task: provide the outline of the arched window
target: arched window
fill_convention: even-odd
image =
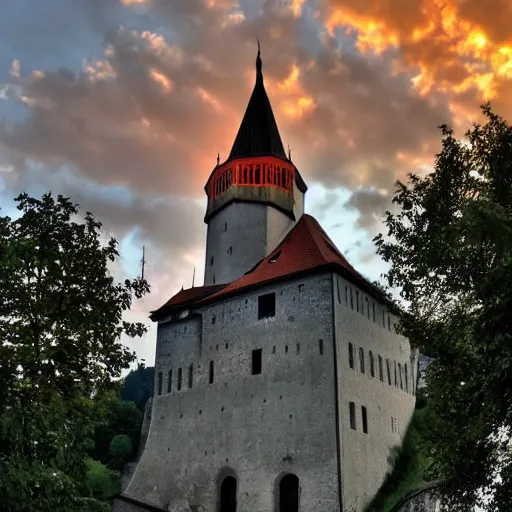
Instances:
[[[243,184],[248,184],[249,181],[248,176],[249,171],[248,170],[247,166],[244,167],[243,176]]]
[[[255,184],[258,185],[262,182],[261,181],[260,176],[261,176],[260,172],[260,165],[256,165],[255,174]]]
[[[278,512],[299,512],[299,480],[297,476],[293,474],[287,474],[280,480],[279,487],[279,505]]]
[[[237,506],[237,486],[236,479],[232,476],[228,476],[223,479],[220,488],[220,512],[236,512]]]

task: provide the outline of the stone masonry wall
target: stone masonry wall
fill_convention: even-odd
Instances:
[[[384,306],[357,287],[340,277],[336,277],[335,305],[336,331],[340,408],[339,412],[342,437],[341,452],[343,483],[343,504],[345,512],[360,512],[373,497],[381,485],[388,470],[388,457],[393,446],[401,445],[409,422],[413,414],[415,400],[414,391],[415,375],[417,364],[416,353],[412,353],[408,340],[396,334],[394,328],[396,320]],[[355,421],[355,430],[351,426],[350,402],[354,403]],[[366,410],[367,434],[363,428],[363,406]],[[388,381],[387,361],[390,367],[391,386]],[[380,373],[379,355],[382,359],[382,381]],[[353,368],[350,361],[349,344],[351,344]],[[361,367],[361,349],[365,368]],[[371,363],[373,357],[373,370]]]
[[[267,512],[275,510],[279,478],[290,472],[298,476],[300,484],[300,509],[305,511],[332,512],[339,510],[334,377],[332,330],[332,279],[328,274],[267,286],[197,311],[200,316],[193,316],[177,322],[162,324],[158,328],[155,374],[156,382],[151,424],[145,450],[126,492],[127,496],[167,509],[187,505],[192,510],[217,511],[220,481],[228,474],[237,479],[238,512]],[[275,292],[275,317],[258,320],[258,295]],[[252,375],[252,351],[256,349],[262,349],[262,373]],[[210,363],[214,368],[214,382],[210,384]],[[181,367],[182,383],[178,392],[178,371]],[[189,388],[189,370],[192,364],[192,382]],[[161,394],[157,393],[161,374]],[[172,369],[170,389],[167,381]]]

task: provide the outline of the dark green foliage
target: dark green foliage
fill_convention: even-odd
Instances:
[[[387,236],[379,235],[376,239],[379,254],[392,265],[387,275],[389,285],[398,289],[409,306],[401,314],[400,328],[412,343],[434,359],[427,371],[429,409],[433,412],[430,424],[429,451],[433,460],[430,478],[443,480],[447,507],[454,512],[471,510],[475,503],[492,512],[509,512],[512,501],[512,479],[505,476],[512,473],[512,458],[506,441],[499,437],[501,431],[512,426],[512,243],[512,127],[487,106],[483,107],[487,123],[474,126],[463,142],[458,141],[447,127],[443,126],[442,149],[435,160],[435,172],[423,178],[410,174],[408,184],[398,183],[394,201],[399,213],[387,213]],[[494,496],[487,504],[480,502],[479,490]],[[505,477],[499,480],[494,477],[497,470]]]
[[[86,484],[92,495],[92,497],[102,500],[107,500],[111,499],[120,492],[120,475],[118,471],[113,471],[100,462],[89,458],[86,461],[87,472],[86,475]]]
[[[117,387],[113,382],[135,357],[119,342],[121,334],[138,337],[146,332],[144,324],[123,322],[121,315],[131,307],[133,297],[139,298],[149,291],[148,283],[140,279],[116,284],[107,267],[118,259],[117,242],[112,238],[101,244],[101,225],[87,212],[82,223],[75,222],[79,209],[66,198],[47,194],[38,200],[23,194],[16,199],[21,216],[16,220],[0,216],[0,377],[0,462],[8,479],[3,478],[0,488],[0,503],[9,499],[12,482],[28,482],[45,481],[44,492],[25,495],[25,500],[17,499],[9,507],[12,512],[27,510],[80,510],[93,505],[93,501],[65,506],[65,502],[82,492],[86,469],[84,462],[85,454],[93,449],[92,442],[97,424],[104,422],[104,406],[101,398],[107,390]],[[55,481],[50,478],[54,473],[63,477]],[[133,421],[128,427],[134,430]]]
[[[430,413],[427,407],[420,409],[416,409],[403,441],[403,445],[392,449],[388,460],[392,469],[388,475],[376,496],[366,508],[364,512],[387,512],[403,497],[409,492],[422,486],[426,483],[425,478],[431,462],[427,454],[426,444],[429,434]]]
[[[131,459],[132,455],[132,441],[127,435],[121,434],[113,437],[110,443],[108,452],[109,458],[109,466],[115,469],[121,470],[127,462]]]
[[[154,367],[146,367],[142,364],[139,364],[137,369],[132,371],[125,377],[121,391],[121,398],[126,401],[134,402],[139,410],[143,413],[147,400],[152,396],[153,390],[153,385]]]

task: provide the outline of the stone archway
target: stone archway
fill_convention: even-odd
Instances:
[[[234,476],[226,476],[222,481],[220,488],[220,512],[236,512],[237,508],[237,484],[236,480]]]
[[[278,512],[299,512],[299,480],[296,475],[289,473],[282,477],[279,483],[279,505]]]

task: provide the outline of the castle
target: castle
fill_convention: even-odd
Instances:
[[[215,167],[205,186],[208,202],[206,214],[207,236],[204,286],[183,289],[150,316],[158,323],[154,392],[147,440],[131,480],[113,507],[116,512],[154,511],[197,512],[361,512],[378,490],[387,472],[390,449],[400,444],[414,409],[418,353],[394,329],[396,320],[377,291],[351,266],[313,217],[304,213],[305,182],[285,151],[264,86],[261,57],[258,49],[255,86],[228,159]]]

